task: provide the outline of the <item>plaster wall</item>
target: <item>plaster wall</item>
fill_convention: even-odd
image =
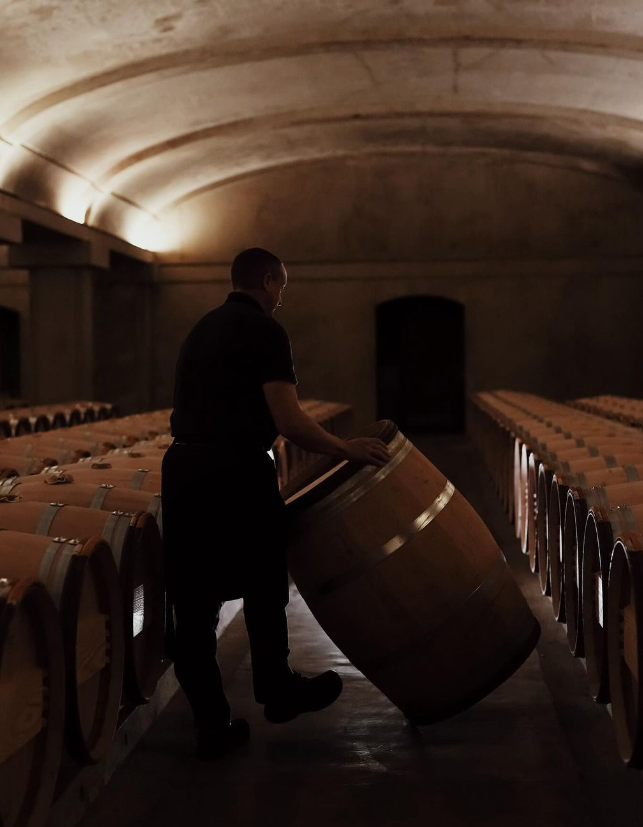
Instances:
[[[355,405],[358,423],[375,417],[375,308],[380,302],[403,295],[429,295],[450,297],[466,305],[466,383],[468,392],[499,387],[512,388],[562,398],[609,392],[643,397],[643,331],[640,324],[640,309],[643,304],[643,285],[637,273],[572,271],[581,264],[569,262],[569,273],[535,277],[522,271],[465,275],[419,275],[414,267],[410,275],[404,275],[405,265],[391,265],[395,275],[373,274],[370,265],[358,265],[340,280],[328,281],[318,278],[297,277],[298,268],[293,266],[287,301],[277,316],[290,333],[301,395],[348,401]],[[156,340],[155,378],[156,405],[170,404],[175,359],[183,336],[205,311],[225,300],[229,287],[217,271],[199,281],[166,281],[157,290],[156,321],[166,335]],[[435,342],[435,359],[439,359],[446,342]]]
[[[208,309],[226,299],[229,262],[244,246],[265,246],[283,257],[291,279],[278,317],[290,332],[302,395],[347,400],[356,406],[358,423],[375,417],[375,307],[381,302],[401,295],[441,295],[464,303],[466,316],[467,391],[504,386],[561,398],[604,392],[643,395],[643,334],[639,320],[643,286],[642,194],[614,170],[573,162],[566,166],[549,158],[469,152],[351,159],[277,170],[204,193],[176,210],[171,219],[186,241],[159,269],[154,306],[155,349],[154,368],[155,404],[169,405],[178,346],[192,324]],[[436,342],[436,359],[449,343]]]
[[[31,269],[29,275],[31,332],[30,349],[32,370],[31,374],[29,399],[38,404],[93,397],[93,320],[95,271],[90,268],[64,268]]]
[[[271,248],[287,263],[302,262],[424,261],[590,257],[643,254],[643,193],[612,167],[544,154],[491,151],[451,150],[337,158],[318,163],[289,165],[210,190],[183,203],[166,217],[165,233],[176,238],[175,250],[164,258],[182,262],[226,262],[247,245]]]
[[[28,270],[0,270],[0,305],[19,311],[21,324],[22,396],[36,403],[50,403],[83,398],[104,399],[115,403],[122,413],[149,409],[151,405],[150,297],[151,287],[148,268],[143,264],[115,262],[109,271],[88,267],[35,267]]]
[[[143,410],[149,410],[151,406],[150,392],[151,372],[150,285],[146,265],[130,265],[113,266],[111,270],[100,272],[95,280],[94,309],[94,365],[93,370],[94,396],[114,403],[121,415]]]

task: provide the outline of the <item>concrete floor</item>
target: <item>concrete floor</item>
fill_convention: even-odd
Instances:
[[[479,511],[502,546],[544,631],[537,650],[514,676],[485,700],[453,719],[420,731],[412,729],[398,711],[351,665],[321,631],[298,595],[293,593],[290,612],[292,666],[312,674],[331,667],[343,674],[345,693],[332,708],[280,726],[268,724],[252,699],[249,660],[242,620],[236,619],[222,637],[221,662],[234,713],[248,718],[252,728],[251,744],[217,764],[201,764],[194,759],[190,714],[182,692],[177,695],[140,744],[113,777],[83,821],[81,827],[183,827],[210,824],[220,827],[325,827],[332,825],[404,825],[426,824],[447,827],[475,824],[499,827],[603,827],[638,823],[643,816],[643,787],[640,774],[620,765],[608,713],[589,698],[583,664],[570,656],[564,635],[519,551],[510,526],[490,486],[487,473],[465,438],[414,440],[451,479]]]

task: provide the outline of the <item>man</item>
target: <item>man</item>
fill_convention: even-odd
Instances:
[[[162,492],[167,584],[176,619],[174,662],[176,676],[191,705],[197,737],[197,756],[205,760],[218,757],[249,739],[248,722],[231,717],[216,658],[216,628],[223,601],[242,597],[251,653],[255,700],[264,705],[264,715],[270,722],[285,722],[304,712],[319,710],[331,704],[340,694],[343,682],[334,670],[309,679],[290,669],[286,612],[288,589],[286,557],[285,505],[279,493],[275,465],[268,452],[279,433],[305,449],[343,459],[382,466],[390,459],[387,448],[381,440],[365,438],[346,441],[328,433],[300,409],[288,334],[273,317],[287,283],[287,271],[277,256],[257,247],[241,252],[232,263],[232,291],[223,305],[207,313],[194,327],[182,345],[177,364],[171,425],[174,441],[164,457]]]

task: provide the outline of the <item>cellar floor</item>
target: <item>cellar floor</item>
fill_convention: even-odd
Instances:
[[[346,689],[330,709],[278,726],[268,724],[252,699],[249,656],[242,621],[238,617],[223,635],[220,649],[222,669],[235,714],[248,718],[253,731],[249,746],[215,764],[200,764],[193,756],[191,717],[184,697],[180,691],[117,772],[84,818],[81,827],[182,827],[211,824],[215,827],[327,827],[331,825],[369,825],[458,827],[471,824],[498,827],[611,827],[640,822],[643,815],[643,786],[641,774],[623,767],[618,757],[609,714],[590,699],[583,664],[570,656],[562,627],[554,621],[547,598],[542,597],[535,577],[531,575],[483,467],[469,442],[463,437],[435,438],[417,437],[413,441],[443,470],[479,511],[500,543],[544,631],[537,649],[515,676],[484,700],[458,717],[418,731],[409,726],[399,712],[349,663],[321,631],[297,593],[293,592],[290,611],[292,666],[312,675],[332,666],[342,674]]]

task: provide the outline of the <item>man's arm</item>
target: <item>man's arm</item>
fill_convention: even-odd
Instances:
[[[287,439],[305,450],[330,456],[380,466],[385,465],[391,458],[385,443],[375,438],[361,438],[350,440],[344,440],[329,433],[301,409],[295,385],[290,382],[280,381],[272,381],[263,384],[264,394],[277,429]]]

